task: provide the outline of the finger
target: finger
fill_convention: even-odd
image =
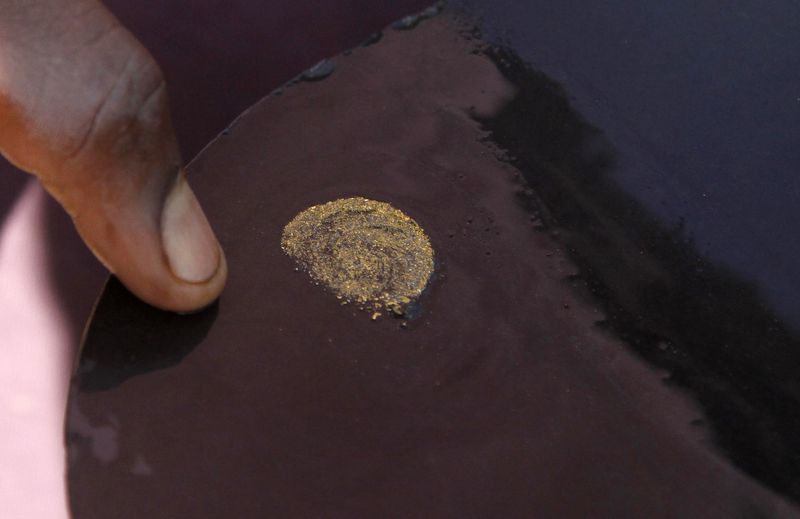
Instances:
[[[71,215],[81,236],[94,253],[130,290],[149,303],[168,310],[193,311],[210,303],[219,295],[225,283],[227,268],[224,255],[198,202],[186,180],[170,120],[163,75],[149,54],[100,4],[86,0],[33,0],[29,2],[3,3],[0,10],[14,8],[15,12],[0,12],[0,115],[4,123],[0,129],[0,148],[11,161],[36,175]]]

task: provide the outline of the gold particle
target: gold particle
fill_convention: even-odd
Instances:
[[[383,308],[402,316],[407,305],[420,295],[425,288],[433,271],[434,253],[429,239],[422,228],[409,216],[387,203],[357,197],[337,200],[308,208],[300,213],[285,226],[280,246],[305,271],[317,282],[327,285],[341,301],[357,304],[374,310],[373,319],[380,315],[378,309]]]

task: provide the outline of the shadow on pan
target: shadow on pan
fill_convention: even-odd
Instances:
[[[176,365],[198,345],[202,342],[217,317],[219,305],[218,301],[201,311],[193,314],[181,315],[157,309],[141,301],[128,291],[117,278],[112,276],[107,283],[84,341],[79,367],[76,373],[80,391],[94,391],[110,389],[136,375]]]

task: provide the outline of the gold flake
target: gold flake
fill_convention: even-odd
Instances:
[[[387,203],[357,197],[337,200],[308,208],[297,215],[284,229],[281,241],[282,249],[300,265],[316,282],[326,284],[339,299],[376,310],[371,317],[374,321],[380,314],[376,309],[385,308],[401,316],[407,305],[420,295],[425,288],[433,271],[434,253],[429,240],[423,229],[409,216]]]

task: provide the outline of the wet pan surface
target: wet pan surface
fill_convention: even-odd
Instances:
[[[619,339],[598,324],[606,319],[602,305],[572,283],[579,271],[562,244],[520,200],[533,195],[519,172],[490,140],[484,121],[497,117],[518,93],[466,25],[447,14],[420,21],[411,31],[387,31],[378,43],[334,58],[335,69],[321,81],[301,81],[271,95],[246,112],[190,164],[190,177],[226,251],[231,275],[224,297],[211,308],[192,316],[166,315],[136,301],[114,280],[109,281],[89,328],[74,383],[67,424],[70,499],[74,518],[273,517],[724,517],[792,515],[792,506],[744,474],[707,444],[703,430],[689,424],[703,416],[684,394],[662,383],[662,374],[646,365]],[[283,227],[305,208],[349,196],[384,201],[406,213],[427,232],[436,255],[434,275],[411,315],[373,317],[312,281],[281,249]]]

